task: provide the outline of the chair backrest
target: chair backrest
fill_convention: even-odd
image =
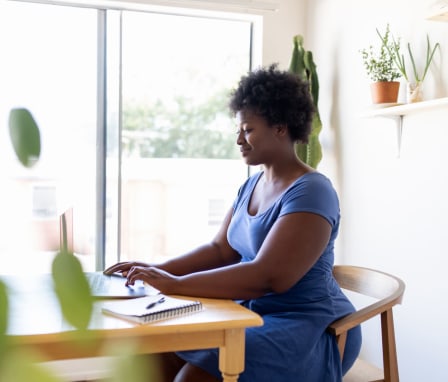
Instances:
[[[392,308],[396,305],[402,302],[405,286],[404,282],[398,277],[373,269],[347,265],[335,265],[333,271],[335,278],[342,289],[352,291],[366,296],[376,298],[375,302],[368,305],[334,322],[327,328],[336,338],[342,360],[344,354],[345,344],[348,330],[357,326],[375,316],[380,315],[381,319],[382,337],[383,363],[384,379],[381,381],[390,382],[399,382],[393,317]]]

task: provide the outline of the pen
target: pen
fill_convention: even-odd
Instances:
[[[165,301],[165,297],[161,297],[160,299],[147,305],[146,308],[147,309],[153,308],[156,305],[164,302]]]

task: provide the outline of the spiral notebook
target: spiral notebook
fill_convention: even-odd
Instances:
[[[142,297],[126,300],[103,303],[102,308],[103,313],[134,322],[142,324],[185,315],[203,310],[201,301],[183,299],[159,294],[159,295]]]

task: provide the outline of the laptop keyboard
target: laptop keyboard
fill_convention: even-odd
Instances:
[[[110,280],[103,275],[99,273],[87,273],[86,275],[92,291],[96,293],[107,293],[109,289]]]

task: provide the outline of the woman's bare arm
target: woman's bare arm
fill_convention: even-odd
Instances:
[[[120,262],[108,268],[103,273],[110,274],[117,272],[122,273],[126,276],[129,270],[134,267],[146,268],[147,267],[156,267],[177,276],[221,267],[238,262],[240,258],[239,254],[231,248],[227,240],[227,231],[232,215],[232,209],[230,209],[227,214],[215,238],[209,243],[203,245],[185,254],[166,261],[159,264],[150,264],[142,262]]]
[[[152,285],[164,293],[217,298],[246,299],[259,297],[269,292],[285,292],[304,276],[318,259],[324,250],[330,238],[331,228],[329,223],[321,216],[310,213],[292,213],[279,218],[272,228],[254,261],[228,265],[193,273],[174,273],[169,266],[162,268],[147,268],[135,267],[128,273],[128,281],[131,285],[135,280],[140,279]],[[205,263],[200,262],[195,263],[197,269],[201,266],[205,269]],[[181,271],[187,270],[189,266],[184,264]]]

